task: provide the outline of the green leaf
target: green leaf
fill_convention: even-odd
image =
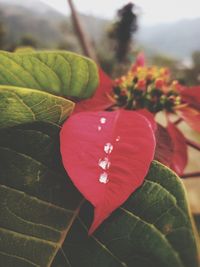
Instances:
[[[74,105],[70,100],[67,100],[61,97],[58,97],[48,93],[30,89],[10,86],[0,85],[0,114],[1,112],[0,121],[0,128],[8,127],[24,123],[38,121],[42,121],[51,122],[56,124],[60,124],[69,116],[73,109]]]
[[[61,166],[61,161],[58,148],[59,148],[58,140],[59,128],[53,125],[36,123],[8,129],[4,129],[0,131],[0,232],[0,263],[7,267],[16,267],[49,266],[61,245],[78,210],[82,198],[73,186]]]
[[[11,85],[21,87],[36,89],[49,92],[58,95],[63,96],[83,98],[91,97],[98,85],[98,73],[96,64],[89,59],[69,52],[55,51],[48,52],[12,53],[4,52],[0,52],[0,85]]]
[[[82,267],[90,266],[101,267],[116,267],[120,266],[137,267],[198,267],[198,255],[196,242],[188,209],[185,193],[180,179],[170,170],[159,163],[153,162],[147,178],[142,187],[133,194],[124,205],[115,212],[112,215],[96,232],[94,236],[88,238],[87,232],[92,220],[90,214],[92,214],[92,209],[89,204],[85,204],[82,209],[79,216],[73,225],[63,244],[63,250],[67,259],[70,264],[65,266]],[[59,254],[55,260],[52,266],[57,267],[64,266],[64,258]]]
[[[93,208],[85,201],[79,213],[82,198],[70,181],[62,167],[59,149],[59,128],[53,125],[45,123],[33,123],[0,130],[0,258],[0,262],[7,267],[31,267],[35,266],[72,267],[116,267],[120,266],[137,267],[197,267],[197,249],[183,186],[179,178],[171,171],[159,163],[153,162],[148,175],[142,187],[137,190],[127,201],[124,205],[112,214],[102,225],[93,236],[89,237],[87,232],[92,220]]]
[[[194,216],[195,224],[196,224],[199,237],[200,237],[200,214],[194,214]]]

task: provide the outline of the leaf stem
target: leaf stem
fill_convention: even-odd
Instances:
[[[197,143],[193,141],[186,138],[186,141],[187,145],[188,145],[199,151],[200,151],[200,144]]]
[[[182,123],[182,118],[178,118],[174,123],[174,125],[178,125],[181,121]]]
[[[198,172],[193,172],[184,174],[180,177],[184,179],[190,178],[192,178],[199,177],[200,179],[200,171],[196,171]]]

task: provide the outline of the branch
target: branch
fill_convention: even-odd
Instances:
[[[187,173],[182,175],[181,178],[185,179],[189,178],[193,178],[197,177],[195,178],[199,177],[200,179],[200,172],[190,172],[192,173]]]

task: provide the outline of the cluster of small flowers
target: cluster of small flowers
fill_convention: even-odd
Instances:
[[[116,101],[118,106],[123,107],[129,110],[134,110],[143,108],[147,108],[150,112],[154,113],[158,112],[162,110],[173,111],[174,107],[181,104],[181,98],[179,93],[180,89],[180,85],[177,80],[171,81],[170,78],[170,71],[166,68],[159,68],[155,66],[151,67],[144,67],[133,65],[130,71],[126,75],[119,78],[114,81],[113,89],[115,101]]]

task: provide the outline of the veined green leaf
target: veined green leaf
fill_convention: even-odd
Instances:
[[[48,93],[30,89],[10,86],[1,85],[0,88],[0,128],[8,127],[24,123],[38,121],[51,122],[56,124],[60,124],[69,116],[73,109],[74,105],[70,100],[65,99],[61,97],[58,97]]]
[[[53,259],[59,249],[78,211],[82,198],[73,186],[61,166],[61,161],[58,148],[58,139],[59,128],[53,125],[37,123],[33,124],[0,130],[0,225],[0,265],[8,267],[26,267],[39,266],[43,267],[50,266]],[[23,146],[19,145],[23,139]]]
[[[149,173],[144,183],[128,200],[125,204],[111,215],[109,219],[105,221],[93,236],[89,237],[87,232],[92,220],[93,209],[86,201],[79,212],[82,198],[70,181],[62,167],[59,151],[59,128],[53,125],[41,123],[33,123],[0,130],[0,263],[7,267],[33,267],[37,266],[70,267],[189,267],[198,267],[197,248],[192,227],[184,190],[179,178],[172,172],[161,164],[156,162],[152,163]]]
[[[153,162],[148,175],[144,183],[128,200],[123,206],[113,213],[109,219],[104,223],[100,227],[92,237],[88,238],[87,232],[93,217],[88,215],[93,213],[91,206],[86,203],[82,208],[78,217],[67,236],[63,245],[63,250],[66,258],[58,254],[53,263],[52,267],[59,267],[64,266],[65,259],[71,264],[65,266],[82,267],[90,266],[103,267],[133,267],[198,267],[198,255],[197,246],[189,213],[185,193],[180,179],[170,170],[157,162]]]
[[[55,51],[51,51],[47,52],[32,52],[16,53],[0,52],[0,84],[5,85],[11,85],[21,87],[36,89],[49,92],[58,95],[63,96],[85,98],[92,96],[98,84],[98,73],[96,64],[89,59],[69,52]]]

